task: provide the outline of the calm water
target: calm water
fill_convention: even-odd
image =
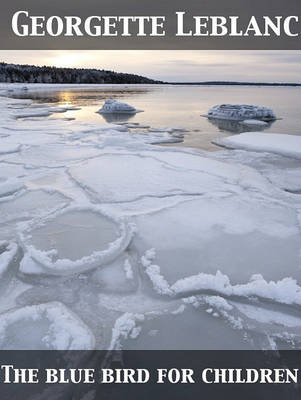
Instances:
[[[209,108],[216,104],[229,103],[246,103],[266,106],[273,109],[279,119],[263,130],[267,133],[272,132],[297,135],[301,134],[301,88],[290,87],[206,86],[160,86],[98,87],[85,87],[81,89],[74,88],[34,92],[28,92],[14,97],[29,98],[39,102],[54,103],[58,105],[69,104],[82,107],[80,111],[69,111],[64,116],[73,117],[80,121],[96,122],[100,121],[115,122],[137,122],[155,127],[182,127],[188,130],[181,145],[212,149],[216,147],[210,143],[212,139],[248,130],[259,130],[259,128],[246,128],[239,124],[227,121],[210,121],[200,115],[206,114]],[[133,116],[122,116],[116,121],[116,117],[104,116],[96,113],[106,98],[113,98],[127,102],[139,109],[145,110]]]

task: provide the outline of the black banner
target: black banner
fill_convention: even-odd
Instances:
[[[155,1],[135,0],[53,0],[48,2],[33,0],[12,0],[1,4],[0,23],[0,49],[30,49],[35,50],[60,49],[81,50],[114,49],[118,50],[135,49],[158,50],[171,49],[175,50],[204,49],[233,49],[244,50],[248,49],[275,50],[301,49],[301,0],[176,0]]]
[[[83,400],[106,399],[118,400],[127,399],[159,400],[196,399],[277,399],[285,400],[301,398],[301,374],[299,370],[301,363],[301,353],[297,351],[146,351],[112,351],[1,351],[0,386],[1,399],[6,400],[77,399]]]

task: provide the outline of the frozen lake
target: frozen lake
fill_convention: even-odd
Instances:
[[[50,103],[62,106],[67,104],[82,107],[76,113],[71,111],[65,114],[66,117],[74,117],[79,121],[96,123],[100,121],[115,122],[121,121],[134,122],[155,127],[168,127],[172,126],[183,127],[189,131],[185,133],[184,142],[180,145],[196,147],[208,150],[215,150],[216,146],[211,143],[212,138],[224,137],[230,134],[243,132],[247,130],[256,131],[258,127],[246,127],[231,121],[212,120],[202,117],[214,104],[231,103],[238,103],[262,105],[273,109],[279,119],[263,128],[265,132],[273,132],[297,135],[301,134],[300,98],[301,94],[301,87],[273,87],[229,86],[138,86],[97,88],[91,88],[76,89],[41,90],[37,92],[21,93],[14,95],[19,98],[32,99],[37,102]],[[145,112],[134,115],[120,118],[108,115],[95,114],[106,98],[114,98],[133,105]]]
[[[299,88],[160,86],[101,86],[84,87],[0,84],[0,349],[301,349],[301,138],[300,133]],[[212,106],[223,102],[256,104],[272,108],[280,119],[264,127],[262,132],[248,132],[241,124],[224,121],[213,123],[201,116]],[[145,111],[129,117],[96,114],[107,97],[123,101]],[[212,139],[226,148],[212,145]]]

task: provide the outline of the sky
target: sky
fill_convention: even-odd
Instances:
[[[301,82],[301,51],[189,51],[112,51],[59,51],[55,50],[47,51],[22,51],[11,50],[7,51],[0,51],[0,61],[10,63],[67,67],[96,68],[137,74],[160,80],[172,82],[179,81],[184,82],[221,80],[230,81],[267,82]]]

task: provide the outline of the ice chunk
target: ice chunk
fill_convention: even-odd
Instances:
[[[111,113],[119,113],[130,114],[134,114],[140,111],[141,110],[138,110],[134,107],[126,103],[118,101],[114,99],[107,99],[102,107],[98,112],[99,113],[104,113],[102,114]]]
[[[210,118],[224,119],[235,120],[239,120],[243,121],[245,120],[256,119],[265,121],[269,121],[277,119],[274,113],[271,109],[266,107],[253,105],[241,104],[224,104],[220,105],[216,105],[211,108],[208,112],[207,117]]]
[[[27,110],[17,112],[13,115],[15,119],[38,117],[47,117],[51,115],[53,113],[47,109],[42,108],[42,109]]]
[[[105,213],[98,206],[73,206],[62,210],[52,215],[36,224],[31,224],[22,232],[20,232],[20,239],[25,250],[30,256],[35,261],[43,267],[46,273],[58,275],[70,274],[70,273],[86,271],[100,266],[113,260],[121,254],[128,246],[132,238],[134,231],[134,226],[121,219]]]
[[[37,305],[29,306],[7,312],[0,315],[0,348],[3,350],[65,350],[90,350],[94,349],[95,339],[91,331],[74,313],[61,303],[57,302],[51,302]]]
[[[215,139],[213,143],[226,147],[230,148],[247,150],[254,151],[269,152],[279,154],[284,156],[291,157],[298,159],[301,159],[301,136],[297,135],[291,135],[272,133],[267,134],[258,132],[247,132],[241,134],[228,137],[220,139]]]
[[[27,166],[40,167],[44,166],[47,167],[60,166],[65,167],[67,163],[76,160],[82,160],[88,158],[94,157],[100,154],[100,150],[94,146],[64,145],[58,143],[54,144],[50,144],[48,138],[50,135],[40,135],[39,138],[40,142],[38,152],[35,146],[31,146],[25,149],[19,154],[16,156],[12,154],[6,156],[6,160],[9,161],[26,164]],[[32,135],[32,140],[36,140],[36,135]],[[43,142],[45,137],[46,141],[45,146]],[[52,157],[48,156],[52,153]],[[53,135],[52,136],[52,142],[53,140]]]

